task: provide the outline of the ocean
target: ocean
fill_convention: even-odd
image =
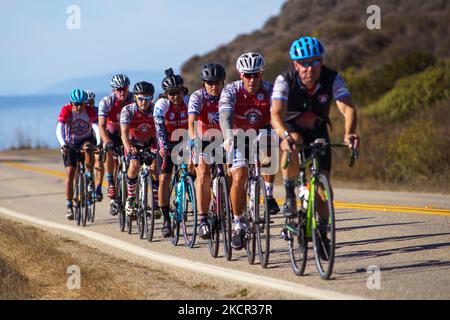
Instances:
[[[40,147],[55,148],[59,146],[55,133],[58,115],[62,107],[70,101],[68,95],[40,95],[38,96],[16,96],[0,97],[0,151],[23,146],[28,146],[34,148]],[[105,94],[101,95],[97,95],[96,104]]]

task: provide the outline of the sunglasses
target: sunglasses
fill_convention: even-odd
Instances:
[[[303,61],[298,61],[296,62],[302,66],[302,67],[307,68],[311,66],[311,67],[315,67],[320,65],[321,64],[321,60],[314,60],[313,61],[309,61],[301,62]]]
[[[119,92],[120,92],[128,90],[128,87],[122,87],[124,88],[120,88],[114,89]]]
[[[221,81],[205,81],[209,86],[218,85],[222,84],[221,83]]]
[[[73,105],[78,107],[81,106],[85,105],[85,103],[73,103]]]
[[[258,73],[244,73],[243,76],[248,79],[255,78],[255,79],[259,78],[262,74],[261,72],[256,72]]]
[[[170,96],[174,96],[181,95],[183,91],[182,90],[179,90],[170,92],[169,91],[166,93]]]
[[[137,97],[137,98],[139,101],[144,102],[144,101],[147,102],[151,100],[153,98],[150,96],[146,96],[148,97]]]

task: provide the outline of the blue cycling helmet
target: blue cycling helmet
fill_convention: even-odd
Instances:
[[[311,37],[302,37],[293,42],[290,49],[290,56],[292,60],[300,60],[312,58],[317,57],[322,57],[325,51],[323,46],[317,38]]]
[[[71,95],[71,99],[70,97],[71,102],[81,104],[81,103],[85,103],[87,100],[88,96],[86,92],[80,89],[73,89]]]

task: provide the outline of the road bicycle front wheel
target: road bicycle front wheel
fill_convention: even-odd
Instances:
[[[139,179],[136,190],[136,194],[135,209],[136,219],[138,230],[138,235],[140,240],[144,239],[145,229],[145,213],[144,208],[141,204],[141,202],[142,196],[141,191],[144,187],[145,182],[141,180],[140,176]]]
[[[252,180],[248,182],[247,201],[246,200],[247,206],[244,215],[246,216],[247,228],[245,238],[245,244],[247,259],[249,264],[253,265],[255,260],[256,252],[256,226],[254,217],[255,217],[254,209],[255,211],[254,202],[256,186],[257,182]]]
[[[183,236],[187,247],[192,248],[195,244],[196,237],[197,233],[197,208],[195,192],[195,188],[193,180],[191,176],[186,176],[184,179],[184,187],[183,202],[182,211],[183,213],[182,218]]]
[[[254,211],[255,209],[255,223],[256,231],[255,231],[258,248],[258,251],[261,267],[266,268],[268,264],[270,252],[270,217],[266,190],[264,181],[262,177],[259,177],[258,181],[255,182]]]
[[[330,185],[326,176],[321,173],[315,180],[313,188],[312,203],[311,209],[312,211],[312,236],[314,247],[316,266],[321,278],[325,280],[329,279],[332,273],[335,256],[335,222],[333,202]]]
[[[144,226],[146,238],[149,243],[153,240],[154,230],[154,222],[155,218],[154,211],[153,183],[150,177],[146,177],[146,182],[143,187],[141,191],[141,207],[143,208],[144,216]]]
[[[232,215],[230,207],[230,202],[226,178],[222,176],[219,178],[216,199],[218,199],[217,205],[219,209],[218,210],[220,222],[220,227],[222,231],[224,247],[224,254],[227,261],[230,261],[232,257],[231,236],[232,228]]]
[[[217,258],[219,249],[220,241],[220,221],[221,211],[219,203],[220,203],[220,197],[219,193],[216,194],[212,193],[211,197],[211,201],[210,208],[208,214],[208,220],[210,224],[210,233],[211,235],[209,240],[208,238],[208,246],[210,253],[213,258]],[[213,180],[213,185],[212,190],[217,190],[218,179],[217,178]]]
[[[299,217],[289,219],[286,223],[286,225],[288,236],[288,247],[292,269],[296,275],[303,275],[306,267],[307,257],[308,244],[306,238],[306,232],[304,219],[302,211],[298,216]]]
[[[178,201],[180,201],[177,196],[176,188],[179,180],[174,177],[171,182],[169,189],[170,194],[169,201],[169,209],[171,221],[170,220],[171,226],[171,243],[173,246],[177,246],[179,240],[180,228],[180,223],[178,215],[180,214],[178,212],[179,208]]]
[[[75,193],[75,198],[74,196],[75,202],[75,208],[74,212],[75,216],[75,221],[77,225],[80,225],[81,223],[81,196],[80,187],[81,181],[79,171],[76,176],[75,189],[74,187]]]
[[[122,181],[123,179],[122,172],[118,172],[117,177],[116,185],[117,193],[117,199],[114,199],[112,204],[110,205],[114,206],[114,210],[116,210],[119,220],[119,227],[121,232],[124,232],[125,230],[126,221],[125,217],[125,213],[123,209],[125,203],[121,203],[122,197],[123,199],[122,190]]]

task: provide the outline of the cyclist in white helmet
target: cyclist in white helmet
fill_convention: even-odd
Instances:
[[[121,146],[122,144],[120,133],[120,115],[122,108],[126,105],[133,103],[134,99],[132,93],[129,92],[130,79],[126,75],[122,74],[116,74],[111,80],[110,84],[112,89],[112,93],[101,100],[99,104],[99,119],[100,133],[106,152],[106,176],[108,183],[108,196],[113,202],[116,198],[115,179],[113,172],[117,172],[118,160],[113,158],[113,152],[114,146]],[[113,215],[118,214],[114,209],[109,212]]]
[[[231,169],[232,179],[230,196],[235,225],[232,238],[232,247],[237,250],[241,250],[244,245],[244,238],[247,227],[247,222],[243,217],[246,201],[246,186],[248,178],[248,159],[245,154],[240,150],[233,151],[229,149],[233,142],[237,129],[247,130],[252,129],[257,130],[270,128],[270,99],[272,92],[272,86],[269,82],[262,79],[265,65],[264,58],[260,53],[249,52],[242,55],[238,58],[236,66],[240,76],[241,80],[233,82],[225,87],[222,92],[219,104],[219,110],[220,126],[225,139],[224,145],[228,152],[233,152],[234,156],[233,163]],[[270,214],[276,214],[280,210],[277,203],[273,197],[273,193],[274,175],[264,175],[269,205]]]

